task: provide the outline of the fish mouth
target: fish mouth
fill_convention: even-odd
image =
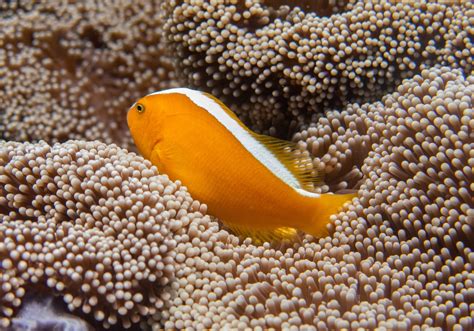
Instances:
[[[127,121],[129,125],[130,128],[130,117],[132,113],[132,112],[135,108],[136,104],[137,106],[138,101],[135,102],[128,108],[127,113]]]
[[[132,130],[131,123],[130,114],[131,116],[131,109],[133,108],[130,108],[127,112],[126,116],[127,120],[127,124],[129,129]]]

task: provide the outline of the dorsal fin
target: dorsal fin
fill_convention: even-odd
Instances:
[[[212,99],[221,106],[222,109],[243,128],[270,151],[295,177],[299,183],[301,188],[305,190],[312,191],[314,190],[314,186],[321,183],[323,178],[323,174],[315,170],[312,165],[312,161],[307,151],[304,151],[299,148],[296,143],[279,139],[269,136],[258,134],[247,128],[236,115],[228,107],[215,97],[207,93],[203,93],[208,97]]]
[[[312,161],[307,151],[303,151],[296,143],[279,139],[269,136],[253,133],[253,136],[277,157],[280,162],[293,174],[300,184],[303,189],[311,191],[314,191],[314,186],[321,183],[323,179],[323,174],[316,171],[313,167]]]
[[[242,122],[233,111],[232,111],[222,102],[217,98],[210,94],[205,92],[202,92],[203,94],[217,103],[227,114],[230,117],[238,123],[239,123],[241,127],[243,127],[247,131],[251,133],[253,133],[252,131],[248,129],[246,125],[242,123]]]

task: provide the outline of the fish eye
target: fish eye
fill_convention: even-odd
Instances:
[[[137,109],[138,113],[143,113],[145,110],[145,106],[142,104],[138,103],[136,106],[136,111]]]

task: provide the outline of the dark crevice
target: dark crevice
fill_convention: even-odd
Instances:
[[[283,6],[287,6],[292,9],[297,7],[301,9],[306,12],[311,12],[315,13],[319,16],[324,17],[328,17],[335,14],[347,11],[355,1],[353,0],[301,0],[297,1],[281,0],[263,0],[264,4],[270,7],[277,9]]]
[[[82,33],[81,36],[83,38],[90,41],[96,49],[106,48],[106,44],[103,41],[101,35],[98,30],[95,29],[91,26],[87,26]]]

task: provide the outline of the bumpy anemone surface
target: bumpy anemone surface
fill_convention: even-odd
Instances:
[[[159,4],[144,0],[136,1],[80,1],[76,2],[43,0],[39,1],[1,1],[0,6],[0,138],[18,141],[33,141],[61,142],[71,139],[100,140],[107,143],[116,143],[122,146],[132,146],[125,119],[126,111],[136,99],[149,92],[173,86],[173,75],[170,61],[163,51]]]
[[[7,327],[28,289],[61,295],[71,311],[77,309],[92,316],[106,327],[119,323],[125,327],[159,313],[169,303],[171,284],[175,269],[176,230],[190,221],[198,223],[206,207],[191,199],[179,182],[171,182],[167,176],[157,174],[156,168],[143,158],[112,145],[95,142],[70,141],[52,146],[42,142],[36,144],[26,143],[0,142],[0,326]]]
[[[373,101],[394,90],[402,80],[437,64],[449,65],[470,74],[473,68],[474,46],[474,8],[471,1],[449,1],[444,2],[420,1],[299,1],[229,1],[168,1],[163,5],[166,12],[164,30],[176,59],[175,64],[182,80],[186,84],[208,91],[223,100],[255,129],[284,137],[297,129],[313,115],[351,103]]]
[[[307,235],[289,246],[255,245],[248,239],[241,242],[203,214],[206,208],[195,201],[178,185],[155,173],[156,169],[143,159],[118,148],[97,143],[70,142],[60,145],[3,143],[0,209],[5,220],[0,229],[0,253],[4,270],[1,279],[3,323],[7,323],[24,295],[26,285],[47,287],[63,296],[71,309],[78,308],[107,324],[141,322],[142,328],[244,328],[391,329],[435,328],[460,330],[473,328],[471,314],[474,307],[473,245],[474,194],[474,113],[473,108],[474,76],[464,77],[462,71],[444,68],[425,70],[403,84],[380,102],[349,106],[342,112],[330,112],[313,127],[294,137],[313,154],[315,166],[325,170],[329,179],[321,192],[357,187],[359,198],[333,218],[329,236],[317,240]],[[95,263],[83,263],[88,259],[97,259]]]
[[[464,77],[461,72],[445,68],[424,71],[401,85],[396,92],[373,104],[351,105],[343,112],[329,112],[327,119],[321,119],[313,129],[301,133],[295,137],[308,147],[316,147],[314,165],[323,169],[334,178],[322,190],[359,187],[359,197],[344,211],[335,217],[330,236],[316,241],[309,237],[288,248],[278,249],[267,244],[256,247],[248,241],[231,249],[217,248],[209,252],[210,243],[194,257],[192,265],[178,272],[180,289],[164,319],[168,328],[264,328],[369,329],[379,328],[396,329],[440,328],[459,330],[473,328],[471,313],[474,306],[473,242],[472,238],[474,219],[473,182],[474,152],[474,76]],[[179,246],[181,259],[185,259],[187,251]]]

